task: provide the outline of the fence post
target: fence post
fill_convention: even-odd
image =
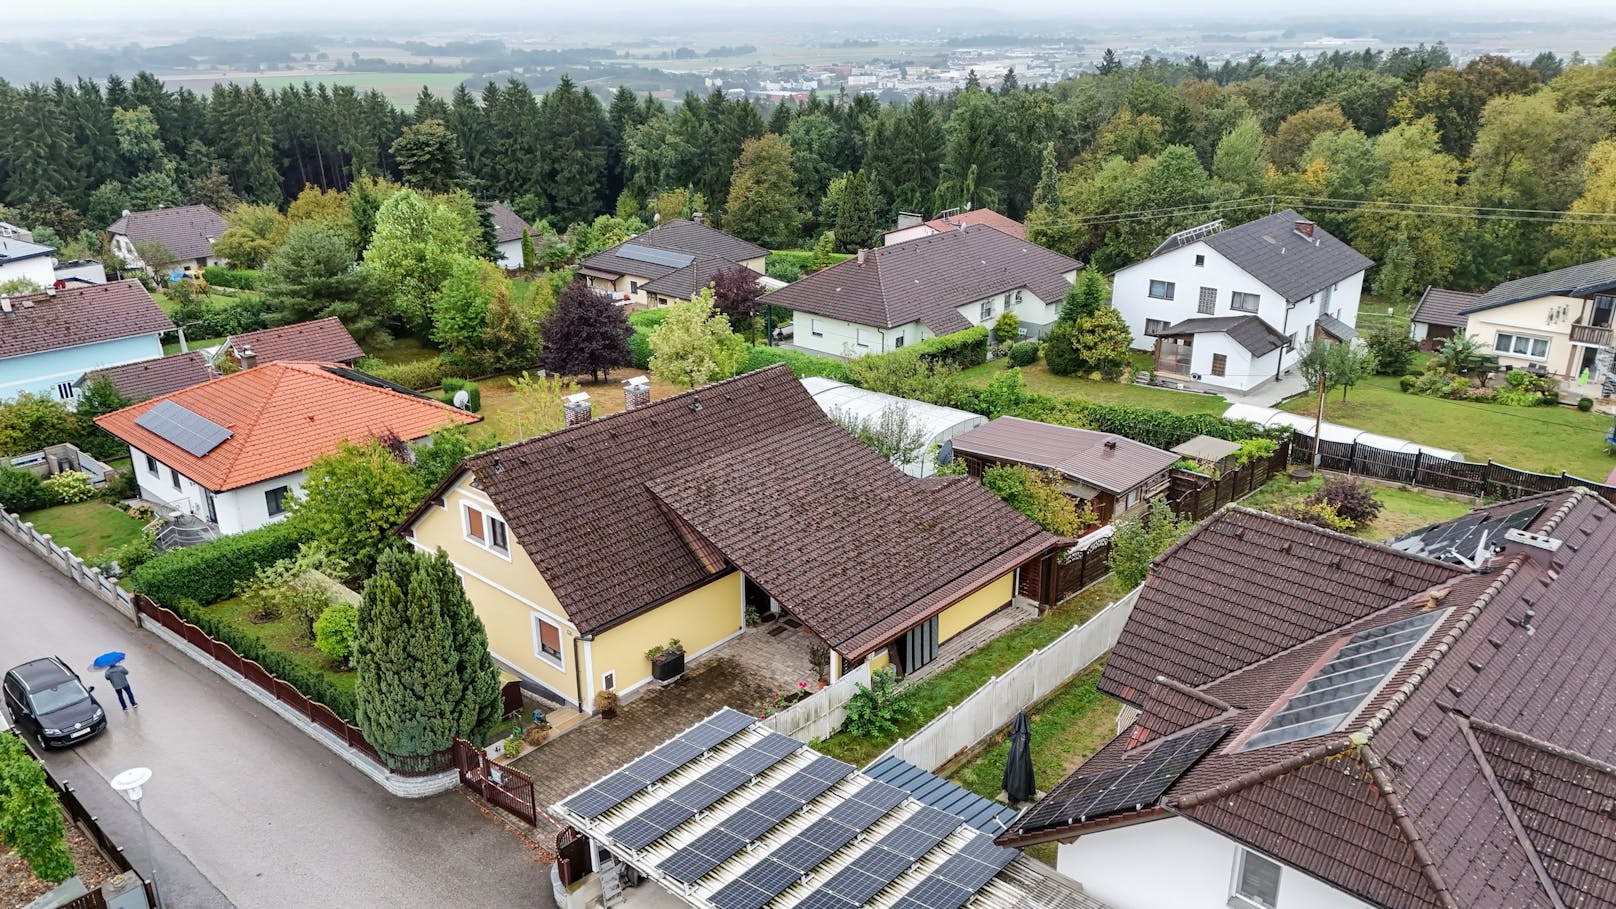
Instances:
[[[1347,468],[1347,472],[1350,476],[1355,470],[1358,450],[1358,443],[1355,438],[1352,443],[1349,452]]]
[[[1411,485],[1419,486],[1418,482],[1423,455],[1423,448],[1417,448],[1413,468],[1413,472],[1409,481]]]
[[[1481,499],[1486,499],[1490,490],[1492,483],[1493,462],[1489,457],[1484,470],[1482,488],[1480,496]]]

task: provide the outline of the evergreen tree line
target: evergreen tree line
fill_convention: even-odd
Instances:
[[[1048,85],[1022,86],[1012,70],[993,86],[973,77],[961,91],[882,106],[871,95],[825,98],[767,108],[715,92],[670,106],[622,88],[606,102],[567,79],[541,96],[516,79],[438,97],[423,89],[412,111],[396,109],[379,93],[314,84],[271,91],[257,84],[168,91],[153,75],[0,87],[0,201],[26,223],[68,239],[109,225],[123,210],[197,202],[227,210],[239,201],[283,207],[307,186],[346,191],[364,176],[398,181],[418,190],[505,200],[529,221],[586,225],[602,214],[651,222],[701,212],[735,234],[773,246],[797,246],[829,230],[842,250],[874,245],[898,212],[988,206],[1029,223],[1038,242],[1111,268],[1147,252],[1166,232],[1219,216],[1235,221],[1267,213],[1254,197],[1277,195],[1381,261],[1388,293],[1407,294],[1430,282],[1477,288],[1555,263],[1616,251],[1609,226],[1502,212],[1474,218],[1471,207],[1610,213],[1616,172],[1616,54],[1594,64],[1542,54],[1528,65],[1488,55],[1459,66],[1437,46],[1209,64],[1150,59],[1124,66],[1109,54],[1094,72]],[[1453,216],[1354,208],[1359,200],[1457,207]]]

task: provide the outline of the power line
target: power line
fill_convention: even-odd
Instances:
[[[1281,203],[1305,208],[1349,212],[1361,212],[1483,220],[1516,221],[1530,223],[1560,223],[1577,226],[1616,226],[1616,212],[1560,212],[1544,209],[1523,209],[1455,204],[1423,203],[1283,195],[1276,194],[1152,209],[1141,209],[1086,216],[1071,216],[1037,221],[1037,226],[1102,226],[1165,218],[1198,213],[1213,214]]]

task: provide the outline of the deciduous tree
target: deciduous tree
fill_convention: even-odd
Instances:
[[[1085,372],[1098,372],[1105,381],[1116,381],[1132,374],[1130,351],[1132,334],[1121,314],[1113,306],[1101,306],[1093,315],[1079,323],[1076,344],[1078,358]]]
[[[803,202],[798,192],[791,166],[791,149],[779,136],[771,134],[757,139],[747,139],[736,163],[728,194],[724,226],[736,236],[772,248],[793,246],[799,239],[803,220]]]
[[[1130,590],[1146,580],[1152,561],[1194,526],[1193,521],[1179,518],[1163,498],[1151,502],[1147,515],[1131,515],[1116,524],[1108,562],[1119,588]]]
[[[393,539],[393,530],[415,507],[425,492],[413,470],[380,442],[374,439],[360,443],[344,442],[337,451],[317,458],[309,466],[302,494],[291,501],[291,519],[349,566],[354,578],[367,577],[380,554]]]
[[[689,388],[699,387],[734,375],[746,358],[746,341],[733,332],[728,319],[721,313],[714,311],[712,289],[699,291],[692,300],[669,307],[667,319],[650,334],[649,342],[652,352],[650,367],[652,373],[665,381]]]
[[[589,287],[581,278],[570,283],[558,296],[556,304],[541,326],[542,349],[541,362],[547,371],[563,376],[589,375],[597,382],[609,376],[610,368],[631,362],[627,341],[632,330],[620,308],[606,295]]]

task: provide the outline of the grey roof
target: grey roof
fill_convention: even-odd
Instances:
[[[153,335],[174,330],[175,325],[138,281],[126,280],[107,284],[11,296],[11,312],[0,314],[0,359],[33,354],[124,338]]]
[[[1584,296],[1616,289],[1616,257],[1612,257],[1522,278],[1501,284],[1482,295],[1462,311],[1469,313],[1551,295]]]
[[[887,755],[865,768],[864,772],[873,778],[905,790],[919,802],[955,815],[976,829],[995,836],[1004,831],[1018,814],[1017,810],[995,801],[987,799],[892,755]]]
[[[1073,428],[1008,416],[1002,416],[952,439],[955,454],[970,454],[993,460],[1003,460],[1048,469],[1115,494],[1126,493],[1165,470],[1179,459],[1175,454],[1109,433]]]
[[[693,221],[676,219],[586,258],[580,264],[580,271],[605,277],[632,275],[654,280],[691,265],[694,260],[704,258],[721,261],[725,266],[768,255],[768,250]]]
[[[1467,323],[1463,312],[1481,298],[1480,294],[1451,290],[1428,285],[1411,315],[1411,322],[1455,328],[1462,327]]]
[[[495,201],[489,203],[487,207],[494,227],[496,243],[519,241],[525,231],[532,231],[529,224],[502,202]]]
[[[1060,301],[1072,284],[1066,275],[1083,267],[1078,261],[982,224],[866,251],[863,264],[854,258],[807,276],[769,296],[773,305],[884,329],[918,321],[937,336],[971,327],[971,322],[958,312],[958,307],[1007,291],[1026,289],[1047,303]]]
[[[1319,316],[1316,321],[1317,326],[1332,337],[1339,341],[1350,341],[1356,338],[1358,334],[1354,327],[1326,313]]]
[[[201,351],[190,352],[140,361],[88,372],[76,384],[84,388],[99,375],[108,377],[122,396],[135,402],[161,396],[208,381],[214,377],[208,361]]]
[[[134,244],[153,242],[161,243],[177,260],[194,259],[213,256],[213,242],[229,228],[221,214],[204,205],[192,205],[129,213],[120,218],[107,228],[109,233],[125,235]]]
[[[688,265],[660,276],[642,285],[641,290],[648,294],[658,294],[682,300],[689,299],[699,290],[711,283],[718,273],[729,269],[746,267],[730,261],[713,257],[697,256]]]
[[[0,264],[20,261],[54,254],[57,250],[53,247],[19,239],[0,237]]]
[[[1313,225],[1313,239],[1307,239],[1295,231],[1295,224],[1308,220],[1291,208],[1263,218],[1205,236],[1203,242],[1289,301],[1302,299],[1374,265],[1373,261],[1317,225]]]
[[[1187,458],[1215,462],[1238,452],[1241,446],[1237,443],[1215,437],[1204,435],[1198,435],[1171,449],[1173,453]]]
[[[1224,333],[1254,356],[1260,357],[1286,344],[1288,339],[1256,315],[1244,315],[1185,319],[1166,328],[1147,333],[1156,336],[1191,335],[1205,333]]]

